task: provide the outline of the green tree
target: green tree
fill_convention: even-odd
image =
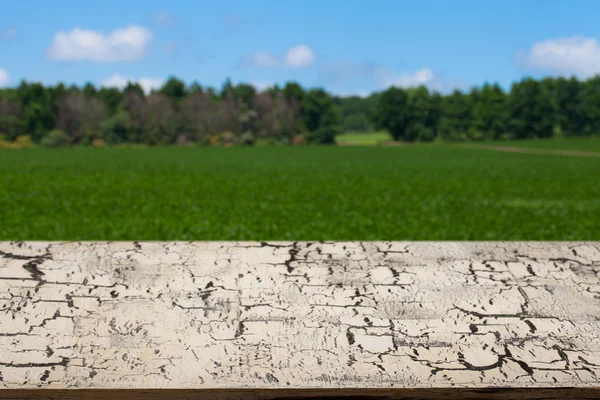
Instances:
[[[118,111],[117,113],[106,119],[101,124],[100,131],[103,140],[108,144],[117,144],[130,141],[130,125],[131,123],[129,115],[126,111]]]
[[[300,84],[296,82],[287,82],[284,87],[282,91],[286,99],[289,102],[294,100],[298,102],[298,104],[302,104],[306,93]]]
[[[428,90],[424,85],[408,91],[408,97],[407,106],[409,115],[408,118],[408,123],[404,133],[403,139],[407,141],[433,141],[437,124],[435,120],[435,112],[433,99]]]
[[[81,88],[76,85],[77,84],[71,84],[67,89],[67,93],[80,93],[82,92]]]
[[[584,86],[581,93],[582,101],[582,106],[585,120],[584,125],[582,130],[582,134],[589,135],[600,135],[600,75],[591,78],[584,82]]]
[[[556,118],[555,122],[563,135],[570,136],[577,136],[582,135],[585,129],[586,119],[584,102],[585,104],[585,83],[581,82],[574,77],[568,78],[560,77],[555,80],[553,98]]]
[[[222,86],[220,94],[220,98],[224,100],[227,96],[231,95],[235,96],[234,90],[234,86],[229,78],[228,77]]]
[[[40,83],[28,83],[24,81],[20,85],[17,90],[21,103],[22,117],[22,121],[24,132],[31,135],[34,142],[39,142],[45,133],[53,129],[55,124],[55,120],[56,116],[50,92]]]
[[[468,132],[472,125],[473,117],[473,111],[472,102],[470,96],[458,90],[454,90],[451,94],[443,97],[441,103],[441,107],[440,118],[438,126],[438,133],[443,139],[450,140],[464,140],[468,138]]]
[[[550,95],[544,88],[540,82],[531,78],[526,78],[519,82],[512,85],[508,100],[508,110],[510,114],[510,126],[513,137],[517,139],[532,138],[547,138],[553,136],[553,115],[554,109]]]
[[[135,93],[136,94],[142,98],[145,98],[145,94],[143,89],[141,85],[137,82],[133,82],[129,81],[125,87],[123,91],[123,94]]]
[[[324,144],[331,144],[335,143],[335,136],[339,134],[340,130],[340,126],[339,119],[334,107],[332,99],[327,92],[322,89],[314,89],[307,92],[303,100],[302,105],[304,124],[308,131],[306,139],[309,143]]]
[[[394,140],[400,140],[404,139],[406,129],[410,120],[410,111],[408,107],[408,96],[405,90],[397,87],[391,87],[381,94],[381,96],[378,101],[377,106],[373,115],[373,121],[377,129],[385,129],[390,133]]]
[[[87,82],[84,87],[82,91],[83,94],[88,97],[93,97],[97,94],[97,90],[94,85],[90,82]]]
[[[356,114],[352,114],[348,115],[343,118],[343,130],[346,132],[365,132],[370,130],[370,124],[369,119],[366,114],[362,113],[358,113]]]
[[[341,117],[345,119],[347,117],[351,115],[356,115],[365,114],[370,121],[372,119],[379,97],[378,92],[365,97],[356,96],[340,97],[333,97],[334,102],[339,108]]]
[[[0,135],[4,135],[4,139],[12,141],[23,132],[23,122],[21,118],[21,105],[17,98],[13,90],[9,91],[3,91],[0,94]]]
[[[98,91],[97,96],[104,104],[109,114],[112,115],[116,113],[121,102],[123,98],[123,94],[121,92],[118,88],[110,87],[103,87]]]
[[[60,100],[69,92],[68,89],[62,81],[60,83],[53,87],[47,89],[50,99],[51,106],[55,117],[58,115],[58,105]]]
[[[280,85],[275,84],[267,88],[266,91],[271,97],[274,101],[282,92],[282,89],[278,86]]]
[[[174,76],[170,76],[167,80],[158,91],[159,93],[167,96],[177,105],[180,100],[184,98],[187,94],[185,84],[182,80],[179,79]]]
[[[251,85],[243,83],[241,83],[233,88],[234,95],[236,99],[240,105],[246,107],[248,110],[252,106],[252,102],[255,95],[256,91],[255,87]]]
[[[506,94],[499,85],[495,84],[491,85],[486,82],[478,93],[473,102],[473,118],[472,131],[481,132],[484,137],[490,139],[500,139],[503,134],[507,131],[508,118],[506,100]]]
[[[189,86],[187,90],[187,94],[192,95],[198,93],[203,93],[203,89],[201,85],[197,82],[195,81]]]
[[[216,103],[219,101],[220,97],[215,88],[209,86],[205,88],[205,93],[212,103]]]

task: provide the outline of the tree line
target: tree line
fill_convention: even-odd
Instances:
[[[600,133],[600,76],[584,80],[560,77],[537,80],[528,77],[514,83],[506,93],[498,84],[485,84],[465,92],[457,90],[445,95],[420,87],[406,89],[395,87],[363,97],[353,96],[343,97],[331,95],[321,88],[306,89],[294,81],[258,92],[253,85],[242,83],[234,85],[228,80],[219,91],[194,83],[188,86],[177,77],[170,77],[162,87],[146,94],[139,84],[130,82],[122,89],[104,87],[98,88],[89,83],[82,87],[63,85],[49,86],[23,81],[18,87],[0,90],[0,141],[9,142],[28,140],[45,146],[90,145],[141,143],[150,145],[198,143],[207,145],[333,143],[340,132],[387,130],[395,140],[413,141],[452,140],[490,140],[595,135]]]
[[[22,82],[17,88],[0,90],[0,131],[5,141],[13,141],[26,134],[35,143],[50,146],[74,145],[140,143],[151,145],[180,143],[226,144],[253,144],[258,141],[270,143],[333,143],[339,131],[340,123],[331,95],[321,89],[306,90],[293,81],[282,87],[273,87],[261,92],[248,84],[234,85],[228,80],[220,91],[194,83],[188,87],[179,79],[171,76],[162,87],[146,95],[139,84],[130,82],[124,89],[102,87],[98,89],[89,83],[82,88],[60,84],[48,88],[39,83]]]
[[[512,84],[510,90],[505,91],[497,84],[485,84],[465,92],[456,90],[446,95],[429,91],[424,87],[410,89],[390,88],[383,92],[373,94],[367,98],[351,97],[333,99],[340,109],[344,131],[366,131],[374,129],[384,129],[390,132],[395,140],[414,141],[430,141],[437,138],[452,141],[475,140],[498,140],[554,137],[559,136],[588,136],[600,134],[600,75],[586,80],[579,80],[574,77],[549,77],[539,80],[528,77]]]

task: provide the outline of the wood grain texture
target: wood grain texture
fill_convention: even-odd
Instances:
[[[385,390],[463,390],[462,397],[471,390],[494,388],[489,397],[501,389],[561,388],[588,396],[600,387],[600,243],[494,242],[295,242],[141,242],[0,243],[0,397],[26,398],[32,394],[85,390],[92,399],[96,390],[181,391],[213,390],[224,398],[238,390],[248,390],[246,398],[294,397],[294,391],[342,389],[390,396]]]

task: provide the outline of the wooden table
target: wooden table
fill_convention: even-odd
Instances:
[[[600,243],[596,242],[79,242],[0,242],[0,398],[84,398],[88,399],[145,398],[294,398],[335,396],[401,398],[600,398]]]

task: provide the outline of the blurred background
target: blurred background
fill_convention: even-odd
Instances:
[[[597,21],[600,3],[589,1],[456,1],[252,1],[104,1],[99,3],[24,1],[3,4],[0,20],[0,240],[600,240],[600,28]]]

